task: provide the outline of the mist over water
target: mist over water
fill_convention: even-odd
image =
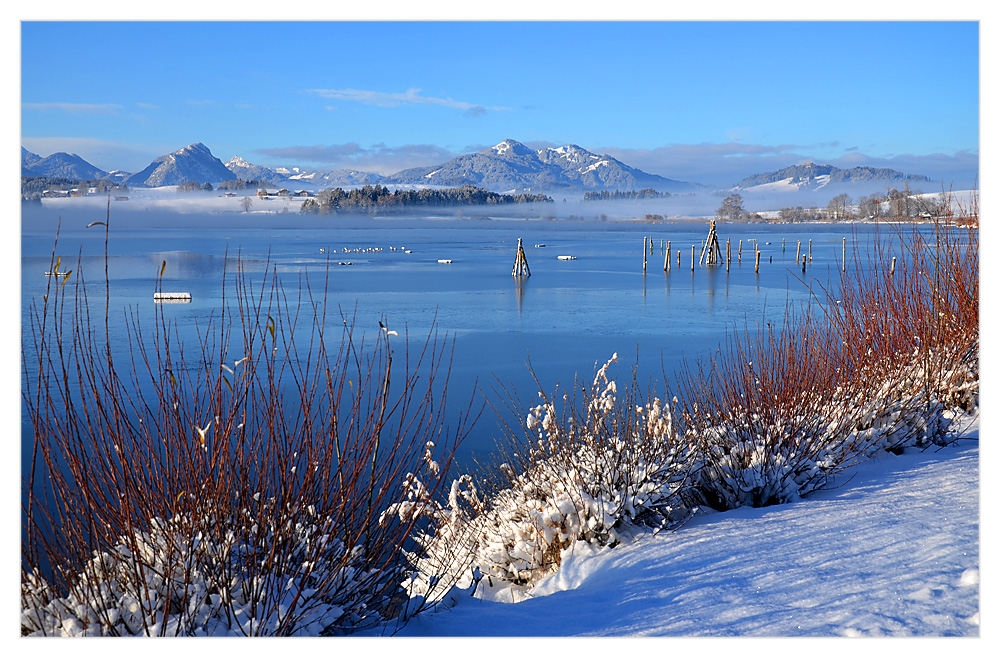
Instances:
[[[477,407],[485,400],[501,407],[500,385],[515,393],[525,407],[537,404],[538,384],[547,392],[590,381],[596,369],[617,352],[619,361],[610,374],[622,384],[631,380],[633,366],[641,388],[651,387],[661,396],[680,365],[710,358],[730,333],[765,322],[779,322],[788,306],[800,308],[810,304],[809,283],[829,285],[839,279],[842,241],[866,243],[878,228],[871,225],[718,224],[723,257],[729,238],[733,265],[691,268],[692,245],[697,259],[708,230],[708,220],[662,222],[618,221],[650,214],[672,214],[673,198],[666,204],[550,204],[559,216],[511,216],[507,207],[464,209],[456,220],[454,208],[422,216],[382,218],[251,213],[183,213],[112,208],[109,247],[111,340],[115,358],[126,364],[131,346],[125,327],[126,308],[151,327],[157,307],[152,300],[156,277],[166,260],[162,290],[191,292],[191,302],[158,307],[191,344],[221,310],[224,292],[230,304],[238,259],[253,282],[260,283],[266,270],[275,269],[290,297],[307,288],[327,303],[328,336],[339,338],[343,315],[354,320],[357,332],[376,335],[380,320],[401,334],[392,347],[401,355],[406,332],[417,346],[434,330],[454,346],[448,397],[451,420],[464,411],[475,386]],[[89,222],[105,220],[107,205],[79,210],[27,207],[22,216],[22,320],[44,292],[57,225],[62,221],[57,251],[66,270],[81,258],[92,309],[104,303],[104,227],[85,228]],[[489,455],[502,433],[494,414],[488,407],[459,453],[460,460]],[[518,237],[522,239],[532,276],[520,279],[511,276]],[[618,208],[605,221],[566,219],[602,205]],[[795,253],[799,241],[805,254],[811,238],[813,259],[804,276]],[[753,239],[761,250],[760,273],[754,273]],[[643,274],[643,236],[653,238]],[[666,241],[672,245],[670,271],[664,272]]]

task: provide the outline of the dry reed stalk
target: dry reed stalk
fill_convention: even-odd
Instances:
[[[81,274],[72,288],[49,289],[40,306],[34,305],[23,353],[26,411],[34,430],[32,467],[23,479],[22,583],[44,573],[50,598],[72,594],[92,603],[88,621],[102,634],[165,633],[170,619],[175,632],[192,633],[198,625],[187,605],[195,593],[192,566],[175,555],[191,555],[200,542],[232,547],[199,563],[205,583],[222,597],[223,612],[233,619],[239,597],[245,597],[251,622],[235,632],[279,635],[299,632],[316,617],[317,601],[343,607],[339,618],[326,621],[322,632],[344,632],[386,621],[393,613],[406,563],[401,549],[414,524],[381,522],[381,512],[399,499],[407,472],[425,472],[422,458],[427,446],[435,444],[441,473],[423,473],[432,495],[438,491],[456,446],[467,431],[467,413],[450,441],[441,431],[447,388],[446,355],[431,334],[413,359],[408,349],[402,364],[395,362],[386,331],[371,341],[355,336],[352,321],[342,317],[338,351],[327,353],[325,293],[315,297],[306,282],[290,300],[274,272],[255,287],[241,268],[235,280],[235,309],[225,301],[218,319],[211,318],[192,351],[186,350],[160,309],[151,332],[132,315],[126,318],[129,344],[124,363],[112,356],[107,323],[103,335],[92,328],[86,286]],[[101,583],[116,579],[144,609],[139,627],[125,629],[102,602]],[[159,572],[143,548],[154,535],[166,542],[167,572]],[[108,561],[94,555],[120,555],[126,549],[125,572],[109,573]],[[304,527],[314,527],[323,539],[302,545],[296,538]],[[287,579],[305,570],[290,598],[282,593]],[[22,587],[22,608],[46,602],[28,599]],[[167,535],[157,534],[164,522],[172,529]],[[236,581],[243,583],[240,595],[231,590]]]
[[[698,484],[705,504],[722,509],[742,505],[764,505],[787,501],[824,485],[829,476],[878,451],[945,441],[951,410],[975,411],[978,407],[978,230],[958,227],[978,225],[978,216],[968,222],[937,223],[932,241],[925,240],[916,228],[909,235],[897,234],[900,264],[894,277],[883,264],[893,253],[889,245],[877,239],[863,263],[855,253],[854,267],[837,291],[818,295],[823,314],[787,312],[781,327],[746,329],[708,362],[685,368],[678,380],[678,418],[684,433],[700,437],[703,446],[704,476]]]

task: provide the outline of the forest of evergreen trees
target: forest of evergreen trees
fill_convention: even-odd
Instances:
[[[671,195],[667,192],[660,192],[651,188],[645,188],[647,189],[622,191],[618,190],[607,190],[587,192],[584,195],[583,201],[607,201],[630,200],[646,199],[665,198]]]
[[[105,193],[110,190],[127,190],[126,185],[114,183],[106,179],[92,180],[80,180],[57,177],[31,176],[21,176],[21,194],[22,202],[33,201],[39,201],[43,192],[47,190],[58,191],[66,191],[79,188],[93,188],[97,194]]]
[[[308,214],[328,214],[340,211],[353,212],[367,212],[377,210],[390,210],[396,208],[471,205],[499,205],[529,203],[550,203],[554,200],[544,195],[526,194],[500,194],[469,185],[447,189],[392,190],[381,185],[367,185],[363,187],[347,190],[341,188],[327,189],[318,193],[316,199],[308,199],[302,204],[301,212]]]

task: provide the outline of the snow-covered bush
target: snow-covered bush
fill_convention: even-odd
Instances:
[[[59,597],[36,570],[22,582],[21,634],[49,636],[138,636],[313,635],[349,631],[355,624],[365,627],[381,621],[386,605],[373,606],[372,592],[392,592],[401,572],[392,570],[372,571],[361,545],[348,550],[331,532],[335,530],[333,522],[309,510],[302,520],[275,528],[273,499],[259,518],[255,510],[245,509],[238,519],[191,519],[180,515],[169,520],[153,519],[148,530],[121,537],[113,547],[97,554],[72,577],[69,591]],[[284,555],[280,564],[268,558],[278,546]],[[199,527],[217,529],[212,535],[194,529]]]
[[[717,509],[785,503],[823,486],[832,475],[880,452],[945,443],[955,434],[954,421],[978,409],[978,234],[975,229],[953,230],[937,226],[933,250],[917,231],[899,240],[904,246],[898,265],[877,241],[869,261],[845,278],[820,313],[788,314],[780,327],[768,326],[730,340],[727,351],[680,378],[680,415],[684,433],[695,436],[703,447],[704,464],[696,484],[703,503]]]
[[[461,420],[452,442],[441,430],[447,377],[438,377],[443,354],[431,333],[414,359],[409,342],[402,361],[396,361],[384,328],[367,344],[345,317],[337,353],[326,352],[336,337],[326,336],[326,304],[302,287],[298,300],[288,299],[274,273],[254,289],[242,274],[236,278],[235,305],[224,300],[225,314],[203,326],[193,353],[186,353],[162,311],[151,327],[129,326],[129,353],[120,361],[108,346],[110,336],[91,326],[84,285],[54,284],[31,313],[24,352],[24,403],[33,431],[32,461],[23,476],[21,631],[31,635],[308,635],[348,633],[406,619],[404,578],[407,561],[403,551],[414,525],[405,521],[379,522],[385,510],[400,500],[405,474],[416,472],[432,497],[439,495],[454,447],[468,429]],[[432,436],[440,448],[424,452]]]
[[[615,545],[622,531],[637,525],[665,528],[676,526],[692,514],[686,494],[694,448],[675,433],[670,408],[655,396],[644,405],[634,383],[620,396],[616,382],[607,376],[616,355],[598,370],[590,386],[580,388],[580,403],[564,394],[562,410],[556,408],[555,398],[539,393],[542,402],[529,410],[521,422],[522,435],[510,437],[513,443],[493,475],[484,479],[488,491],[481,490],[469,475],[454,481],[447,505],[431,501],[417,480],[409,481],[408,502],[395,509],[405,519],[411,514],[423,514],[433,520],[429,530],[418,538],[422,550],[413,556],[415,572],[406,585],[410,592],[431,600],[441,599],[451,586],[468,587],[482,577],[524,586],[559,568],[562,551],[578,540],[598,545]]]

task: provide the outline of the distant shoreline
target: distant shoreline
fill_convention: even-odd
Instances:
[[[272,197],[271,201],[258,203],[248,211],[239,206],[240,197],[191,198],[179,193],[177,198],[131,196],[126,200],[111,197],[110,208],[111,213],[144,214],[154,211],[181,215],[204,214],[233,218],[243,216],[257,220],[267,217],[285,217],[292,215],[301,219],[308,218],[317,222],[335,222],[348,219],[372,221],[443,221],[467,223],[486,222],[578,223],[583,224],[659,226],[673,224],[706,223],[714,219],[721,225],[849,225],[934,223],[934,218],[859,218],[832,220],[788,221],[766,216],[760,219],[735,221],[719,219],[713,214],[665,216],[653,219],[635,213],[609,217],[606,213],[582,214],[578,207],[559,209],[559,203],[534,204],[419,206],[377,210],[373,213],[345,211],[334,214],[313,215],[299,212],[302,199]],[[40,201],[42,211],[71,212],[108,210],[108,197],[92,195],[85,197],[47,198]],[[39,204],[24,204],[24,207],[39,209]],[[489,210],[500,210],[502,214],[490,213]]]

